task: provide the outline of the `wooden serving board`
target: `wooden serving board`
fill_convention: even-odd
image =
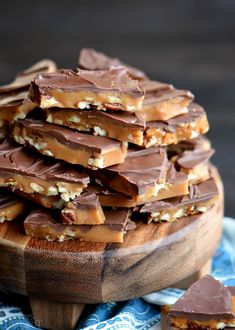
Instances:
[[[215,173],[220,189],[220,198],[218,203],[211,209],[202,215],[187,217],[173,223],[152,223],[148,225],[139,223],[135,231],[130,231],[125,237],[123,244],[90,243],[74,241],[62,242],[49,242],[28,237],[24,233],[22,222],[5,223],[0,225],[0,288],[31,297],[35,297],[63,303],[95,303],[124,300],[150,293],[174,284],[188,277],[203,267],[214,253],[221,237],[223,210],[223,193],[221,181],[216,171]],[[54,330],[60,328],[51,326]]]

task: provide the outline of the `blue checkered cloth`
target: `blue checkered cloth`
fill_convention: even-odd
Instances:
[[[129,329],[134,329],[145,330],[149,329],[153,330],[160,329],[160,305],[165,304],[173,304],[181,295],[185,291],[173,288],[168,288],[143,297],[122,302],[113,302],[96,305],[87,305],[80,319],[76,328],[81,330],[97,330],[102,329],[106,330]],[[224,227],[223,238],[213,258],[213,262],[212,275],[217,279],[221,281],[226,285],[235,286],[235,221],[230,218],[224,218]],[[40,329],[34,326],[34,321],[27,301],[24,297],[10,296],[6,294],[1,294],[0,317],[0,330],[23,330]]]

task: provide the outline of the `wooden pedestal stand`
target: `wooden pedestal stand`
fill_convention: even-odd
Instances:
[[[223,213],[223,193],[221,181],[216,171],[215,173],[220,189],[220,200],[212,209],[198,216],[187,217],[173,223],[164,223],[138,224],[137,229],[127,234],[123,244],[90,243],[71,241],[62,243],[52,242],[27,237],[24,233],[22,223],[17,222],[5,223],[0,226],[0,287],[16,293],[29,296],[36,325],[53,330],[62,330],[73,329],[79,318],[85,304],[125,300],[144,295],[175,284],[179,282],[179,287],[186,287],[209,271],[209,262],[217,247],[221,236]]]

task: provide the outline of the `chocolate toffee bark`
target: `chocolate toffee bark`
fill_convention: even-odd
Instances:
[[[175,197],[168,199],[147,203],[142,206],[136,208],[135,211],[143,215],[149,223],[153,221],[165,221],[172,222],[182,217],[197,214],[204,213],[212,207],[215,203],[217,199],[218,195],[218,189],[215,182],[213,178],[212,178],[199,184],[189,186],[189,194],[187,195]]]
[[[194,184],[202,182],[206,180],[210,177],[209,161],[213,154],[214,154],[215,150],[211,148],[209,140],[203,137],[200,137],[195,139],[182,142],[174,146],[174,145],[169,146],[168,153],[174,163],[179,170],[187,174],[190,184]]]
[[[109,57],[92,49],[83,49],[80,54],[79,63],[80,67],[87,70],[106,70],[113,67],[124,66],[126,67],[130,76],[135,79],[144,80],[141,85],[146,92],[142,108],[137,113],[146,121],[166,120],[184,113],[188,112],[187,107],[194,97],[189,91],[179,90],[175,89],[172,85],[160,82],[150,81],[143,72],[138,69],[129,66],[123,63],[118,59]]]
[[[145,80],[140,83],[141,87],[145,90],[145,96],[142,107],[138,113],[138,117],[139,116],[146,121],[166,121],[172,118],[183,114],[188,113],[188,107],[194,98],[193,94],[189,91],[185,90],[180,90],[176,89],[171,85],[164,83],[156,81]]]
[[[209,130],[209,126],[206,114],[202,107],[194,103],[193,103],[188,106],[189,113],[185,114],[172,118],[167,121],[163,122],[158,121],[152,122],[148,122],[145,133],[144,146],[147,148],[154,146],[161,146],[180,143],[178,142],[182,141],[192,139],[197,137],[202,134],[204,134]]]
[[[100,180],[103,185],[117,192],[124,194],[123,198],[117,199],[117,205],[119,204],[120,200],[129,202],[132,206],[159,199],[159,195],[162,198],[168,198],[174,196],[186,194],[188,193],[188,181],[186,175],[175,171],[174,166],[168,162],[165,149],[161,148],[152,148],[150,149],[134,150],[129,149],[125,162],[121,164],[112,166],[105,169],[89,173],[94,178]]]
[[[0,189],[0,223],[2,223],[6,221],[11,221],[15,219],[19,216],[25,211],[26,207],[26,202],[12,193],[4,189]]]
[[[93,242],[122,243],[123,242],[123,238],[127,230],[135,229],[134,223],[130,221],[129,216],[130,214],[128,209],[119,209],[115,210],[105,210],[105,223],[98,225],[67,225],[58,222],[59,220],[59,216],[54,215],[48,211],[44,210],[33,210],[24,222],[25,231],[28,236],[49,240],[47,241],[57,241],[61,242],[66,240],[77,239],[82,241]]]
[[[146,125],[144,121],[138,117],[133,113],[125,111],[113,111],[113,112],[93,110],[82,110],[52,108],[48,109],[45,109],[47,122],[64,126],[81,131],[87,131],[91,133],[96,136],[104,136],[125,142],[125,141],[133,143],[142,146],[144,142],[144,133]]]
[[[19,190],[25,193],[30,194],[39,193],[48,196],[54,196],[59,195],[63,200],[68,201],[79,195],[89,182],[89,177],[82,170],[70,168],[65,164],[61,162],[49,159],[43,159],[36,154],[36,155],[29,150],[27,150],[21,146],[16,146],[11,144],[5,140],[0,146],[0,186],[9,187],[13,190]]]
[[[124,111],[106,112],[94,110],[85,110],[63,109],[54,108],[46,109],[47,121],[50,123],[66,126],[81,131],[88,131],[95,135],[106,136],[121,141],[126,141],[147,148],[155,146],[160,146],[164,145],[175,144],[183,140],[190,139],[208,131],[208,124],[206,114],[200,106],[193,104],[189,106],[189,111],[188,113],[166,121],[146,122],[136,115],[136,114]]]
[[[14,125],[13,134],[14,139],[19,143],[28,145],[34,147],[42,154],[64,160],[69,163],[82,165],[93,169],[102,168],[115,164],[123,162],[125,158],[127,149],[127,143],[123,143],[104,137],[96,137],[91,135],[75,132],[69,129],[55,125],[45,123],[41,121],[33,120],[25,120],[23,121],[19,121]]]
[[[31,82],[37,74],[42,73],[48,73],[56,71],[56,65],[53,61],[49,60],[43,60],[38,62],[29,68],[17,74],[13,82],[7,85],[0,86],[0,126],[4,125],[5,122],[11,122],[16,120],[25,118],[28,112],[35,108],[37,105],[28,98],[28,92]]]
[[[104,110],[108,109],[115,110],[138,111],[142,106],[144,95],[144,90],[140,86],[137,80],[132,79],[129,75],[125,67],[114,67],[109,70],[89,71],[80,69],[76,72],[71,70],[59,70],[55,73],[47,74],[40,74],[33,80],[30,91],[30,96],[33,102],[36,102],[42,108],[58,107],[63,108],[88,109],[92,106],[96,107],[97,110]]]
[[[180,299],[172,306],[162,306],[162,316],[161,327],[163,330],[172,329],[212,329],[210,330],[229,328],[235,326],[235,304],[233,294],[230,289],[223,286],[224,285],[209,275],[207,275],[192,285]]]
[[[98,195],[93,192],[85,192],[67,204],[65,208],[61,212],[61,218],[63,223],[72,224],[77,224],[96,225],[103,224],[105,220],[105,216],[102,208],[100,204]]]
[[[123,67],[123,66],[127,68],[129,74],[133,79],[142,80],[148,79],[145,73],[142,71],[136,68],[129,65],[125,64],[117,58],[111,58],[102,53],[90,48],[83,48],[80,53],[80,55],[78,61],[79,67],[86,70],[108,70],[112,68],[113,67]]]

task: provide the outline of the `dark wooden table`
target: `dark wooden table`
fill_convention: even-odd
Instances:
[[[93,47],[122,59],[145,70],[151,78],[173,83],[177,87],[190,89],[196,96],[196,101],[202,104],[208,112],[211,128],[208,135],[217,151],[213,161],[219,167],[225,184],[226,200],[226,215],[235,216],[235,108],[235,0],[183,0],[179,1],[169,0],[160,1],[156,0],[135,1],[127,0],[112,1],[108,0],[90,1],[44,1],[33,2],[28,1],[6,1],[1,4],[0,19],[0,83],[5,83],[11,80],[15,73],[43,57],[52,57],[61,67],[76,67],[77,56],[80,49],[85,46]]]

